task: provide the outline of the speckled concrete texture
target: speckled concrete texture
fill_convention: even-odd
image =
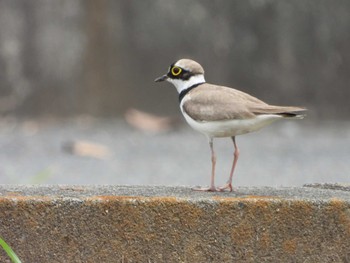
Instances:
[[[346,187],[335,187],[331,185],[312,185],[308,187],[292,188],[237,188],[231,193],[205,193],[193,192],[187,187],[96,186],[18,186],[2,185],[0,189],[0,234],[12,247],[23,262],[175,262],[350,262],[350,193]],[[0,250],[0,262],[10,262],[4,252]]]

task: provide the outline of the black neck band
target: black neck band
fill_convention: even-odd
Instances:
[[[186,89],[182,90],[179,95],[179,103],[181,103],[181,102],[184,97],[188,92],[202,84],[206,83],[204,82],[200,82],[202,83],[198,83],[191,86]]]

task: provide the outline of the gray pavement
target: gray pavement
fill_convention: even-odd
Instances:
[[[303,187],[236,187],[234,192],[208,192],[192,191],[189,187],[181,186],[128,186],[122,186],[106,185],[102,186],[94,185],[87,185],[83,186],[79,185],[0,185],[0,197],[16,200],[19,197],[23,197],[27,201],[44,200],[40,197],[49,197],[53,200],[57,201],[62,200],[74,202],[79,202],[94,199],[103,201],[97,197],[104,196],[111,198],[114,196],[135,198],[152,197],[165,197],[163,202],[167,202],[167,197],[174,197],[189,201],[200,201],[211,202],[217,197],[228,198],[222,200],[229,200],[234,202],[235,199],[228,199],[231,197],[236,197],[248,200],[250,199],[275,200],[283,201],[288,200],[293,201],[300,200],[313,203],[331,201],[337,199],[345,202],[350,203],[350,185],[329,184],[311,185]]]
[[[153,134],[140,131],[129,126],[122,120],[97,120],[89,118],[79,118],[74,120],[56,121],[18,121],[14,119],[0,120],[0,184],[104,184],[127,185],[208,185],[210,177],[210,153],[205,137],[189,128],[184,124],[179,129],[164,133]],[[241,153],[234,179],[234,186],[300,186],[304,184],[329,182],[350,183],[350,122],[337,122],[313,123],[306,119],[301,121],[285,121],[274,124],[258,132],[237,137],[237,141]],[[110,150],[111,154],[106,160],[79,156],[65,152],[62,147],[68,142],[81,140],[104,145]],[[217,172],[217,185],[223,184],[226,180],[230,169],[233,149],[231,139],[218,139],[213,142],[218,155]]]

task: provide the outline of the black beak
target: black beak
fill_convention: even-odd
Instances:
[[[167,75],[162,75],[164,76],[159,77],[154,80],[156,82],[160,82],[164,81],[168,78]]]

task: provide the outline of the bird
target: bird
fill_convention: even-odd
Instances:
[[[229,87],[207,83],[205,80],[203,67],[197,62],[191,59],[183,58],[171,64],[166,74],[155,79],[155,82],[160,82],[167,81],[174,85],[179,95],[179,101],[180,109],[186,121],[194,130],[198,131],[206,136],[209,143],[211,154],[211,175],[209,187],[194,187],[193,190],[214,192],[219,191],[233,191],[232,180],[240,153],[239,149],[236,142],[236,136],[257,131],[264,127],[269,125],[278,120],[285,119],[303,119],[307,110],[305,107],[281,106],[270,105],[259,99],[242,91]],[[231,137],[234,148],[233,160],[231,170],[227,182],[221,187],[216,187],[215,182],[215,177],[216,155],[213,142],[215,138],[221,137]]]

